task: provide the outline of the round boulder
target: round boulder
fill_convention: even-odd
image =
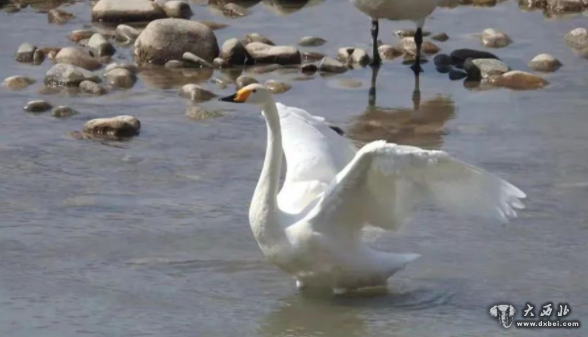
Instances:
[[[95,21],[120,22],[143,21],[149,21],[166,17],[164,11],[154,2],[147,0],[101,0],[92,8],[92,20]]]
[[[202,102],[207,101],[212,99],[217,96],[213,93],[195,84],[186,84],[181,88],[180,92],[180,96],[187,98],[195,102]]]
[[[139,134],[141,127],[140,121],[135,117],[127,115],[115,116],[117,117],[93,119],[85,123],[83,127],[82,132],[88,135],[102,138],[117,139],[132,137]]]
[[[511,71],[501,75],[497,75],[489,77],[488,81],[492,84],[498,86],[514,89],[521,90],[526,90],[543,88],[549,82],[541,77],[526,72],[520,71]]]
[[[22,108],[26,111],[29,112],[38,113],[47,111],[51,109],[52,109],[52,105],[48,102],[44,100],[34,100],[29,102]]]
[[[73,65],[60,63],[53,66],[46,74],[44,80],[45,85],[50,86],[78,86],[82,81],[87,80],[95,82],[100,82],[100,78],[91,72],[79,67]]]
[[[139,36],[135,42],[135,47],[134,52],[137,62],[148,63],[152,63],[162,65],[171,60],[182,60],[182,55],[186,52],[190,52],[211,63],[219,54],[219,49],[215,35],[210,28],[198,22],[180,19],[162,19],[151,22]]]
[[[565,37],[566,43],[572,48],[580,50],[588,48],[588,30],[585,28],[576,28],[568,33]]]
[[[28,77],[22,76],[12,76],[7,78],[2,82],[1,86],[7,89],[12,90],[19,90],[23,89],[36,82],[34,79]]]
[[[528,65],[531,69],[538,71],[547,72],[552,72],[558,69],[561,65],[560,61],[551,55],[547,54],[540,54],[531,60]]]
[[[508,45],[512,42],[510,38],[504,33],[491,28],[490,28],[483,31],[481,37],[483,45],[490,48],[500,48],[504,47]]]
[[[136,75],[132,72],[126,69],[122,68],[115,68],[105,73],[105,78],[106,82],[116,88],[120,88],[125,89],[131,88],[135,83],[137,79]]]
[[[101,67],[101,63],[96,59],[90,55],[87,51],[81,48],[75,47],[65,47],[60,50],[55,57],[55,62],[58,63],[70,64],[76,66],[89,70],[95,70]]]

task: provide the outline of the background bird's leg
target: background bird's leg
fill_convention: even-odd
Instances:
[[[381,64],[381,59],[379,55],[378,46],[378,40],[379,24],[378,20],[372,20],[372,24],[371,31],[373,42],[373,57],[372,61],[370,65],[373,67],[379,67]]]
[[[420,108],[421,95],[420,88],[420,78],[417,74],[417,76],[415,76],[415,85],[414,87],[412,99],[413,103],[413,110],[417,112]]]
[[[416,32],[414,38],[414,39],[416,46],[416,56],[415,61],[411,68],[415,73],[417,77],[421,71],[422,73],[422,69],[420,65],[421,59],[421,48],[423,41],[422,29],[419,27]]]
[[[372,107],[375,106],[376,102],[376,84],[379,67],[375,66],[377,67],[372,67],[372,72],[371,83],[369,91],[368,102],[368,106]]]

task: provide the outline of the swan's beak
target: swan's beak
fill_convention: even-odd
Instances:
[[[251,91],[246,89],[241,89],[236,93],[232,95],[225,97],[219,99],[219,101],[231,102],[236,103],[244,103],[247,99],[251,93]]]

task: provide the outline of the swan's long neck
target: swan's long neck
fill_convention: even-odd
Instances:
[[[267,127],[267,146],[265,158],[262,171],[253,196],[249,214],[251,226],[254,234],[260,246],[264,246],[268,247],[278,243],[281,239],[285,238],[284,228],[281,224],[280,211],[278,206],[277,197],[279,189],[279,182],[283,152],[282,147],[282,139],[279,114],[276,106],[274,100],[269,100],[263,107],[263,114],[265,118]]]

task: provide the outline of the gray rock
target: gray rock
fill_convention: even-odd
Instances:
[[[552,72],[556,70],[561,66],[561,62],[551,55],[547,54],[539,54],[529,62],[528,66],[532,69],[537,71],[548,72]]]
[[[256,79],[248,76],[239,76],[236,80],[236,85],[237,89],[240,89],[250,84],[257,83],[259,83]]]
[[[15,55],[15,60],[18,62],[25,63],[29,63],[33,62],[33,57],[34,53],[37,48],[37,47],[29,43],[24,43],[19,46],[19,47]]]
[[[326,55],[322,53],[316,52],[310,51],[312,52],[304,52],[303,55],[303,59],[306,61],[314,62],[315,61],[319,61],[323,59]]]
[[[12,76],[7,78],[2,82],[1,86],[7,89],[12,90],[19,90],[24,89],[29,86],[37,82],[33,79],[28,77],[22,76]]]
[[[187,98],[195,102],[202,102],[207,101],[212,99],[217,96],[213,93],[195,84],[186,84],[181,88],[180,92],[180,96]]]
[[[483,45],[490,48],[500,48],[504,47],[508,45],[512,42],[510,38],[504,33],[491,28],[483,30],[481,38]]]
[[[381,58],[383,59],[390,60],[399,57],[403,52],[398,47],[389,45],[382,45],[378,47],[378,51]]]
[[[94,119],[89,121],[84,124],[82,131],[85,134],[102,138],[113,139],[120,139],[134,136],[139,134],[141,127],[140,121],[136,117],[125,115],[115,117]]]
[[[319,37],[311,36],[305,36],[299,40],[298,44],[301,46],[311,47],[320,46],[324,45],[327,41],[324,39]]]
[[[106,66],[104,70],[104,74],[114,69],[120,68],[125,69],[135,74],[138,72],[138,68],[135,64],[123,63],[111,63]]]
[[[511,89],[524,90],[537,89],[542,88],[548,84],[548,81],[542,78],[533,74],[521,71],[511,71],[501,75],[497,75],[489,77],[488,82],[496,86],[506,87]]]
[[[60,63],[69,64],[83,68],[89,70],[96,70],[102,66],[100,61],[91,56],[87,51],[81,48],[77,47],[65,47],[59,51],[55,58],[56,63]]]
[[[248,9],[236,3],[228,3],[223,7],[222,12],[225,17],[232,18],[237,18],[245,16],[248,14]]]
[[[67,64],[55,64],[46,74],[44,80],[45,85],[50,86],[78,86],[82,81],[87,80],[99,83],[101,79],[96,75],[85,69],[73,65]]]
[[[67,23],[68,21],[74,17],[75,16],[71,13],[66,12],[58,9],[53,9],[48,12],[48,22],[51,23],[60,25],[63,24]]]
[[[190,66],[194,66],[202,68],[211,68],[215,67],[209,62],[189,52],[187,52],[182,55],[182,59],[190,65]]]
[[[47,111],[51,109],[52,109],[52,105],[46,101],[44,100],[32,100],[34,101],[30,101],[22,108],[26,111],[29,112],[38,113]]]
[[[89,39],[90,38],[95,34],[95,30],[86,29],[82,29],[84,30],[75,30],[71,32],[68,36],[68,39],[76,43],[78,43],[83,40]]]
[[[126,69],[120,68],[115,68],[105,73],[105,78],[106,82],[116,88],[120,88],[125,89],[131,88],[135,83],[137,79],[136,75],[130,71]]]
[[[103,35],[97,33],[92,36],[88,42],[88,47],[92,49],[98,57],[106,56],[110,56],[114,54],[116,50],[112,44],[105,39]]]
[[[308,63],[310,64],[305,64],[301,65],[300,70],[303,73],[307,75],[311,75],[315,73],[319,70],[317,66],[314,64],[312,64]]]
[[[189,119],[196,120],[203,120],[215,118],[222,117],[222,113],[217,111],[209,111],[197,106],[189,106],[186,110],[186,115]]]
[[[553,13],[580,12],[587,8],[588,8],[588,1],[584,0],[547,0],[546,10]]]
[[[219,57],[218,57],[213,60],[213,66],[218,69],[227,68],[231,66],[231,64],[227,61]]]
[[[269,63],[285,65],[294,64],[300,64],[302,60],[300,52],[295,47],[289,46],[273,46],[257,42],[253,42],[246,45],[246,50],[256,63]]]
[[[406,37],[401,39],[398,45],[398,48],[403,51],[404,54],[411,55],[416,55],[416,44],[413,37]],[[439,52],[440,48],[433,43],[429,41],[423,41],[423,43],[421,46],[421,52],[427,54],[435,54]]]
[[[275,80],[269,80],[265,82],[264,86],[268,89],[274,94],[278,94],[283,93],[291,89],[291,85],[286,83]]]
[[[131,43],[135,41],[140,34],[141,32],[137,29],[131,26],[123,24],[119,24],[121,25],[118,25],[114,32],[116,41],[124,43]]]
[[[107,90],[101,85],[91,81],[86,81],[81,82],[78,87],[81,93],[82,93],[99,96],[107,94]]]
[[[224,60],[233,65],[243,65],[248,63],[252,63],[253,59],[251,57],[248,53],[241,41],[235,38],[233,38],[224,42],[221,48],[220,57]]]
[[[147,63],[151,63],[163,65],[170,60],[182,60],[182,55],[186,52],[190,52],[211,63],[219,54],[219,49],[216,38],[213,32],[206,26],[197,22],[179,19],[163,19],[151,22],[139,36],[135,43],[134,53],[138,62]]]
[[[444,42],[448,40],[449,38],[449,37],[446,33],[442,32],[444,33],[439,33],[432,36],[431,37],[432,40],[441,41],[439,42]]]
[[[165,68],[172,69],[177,69],[189,67],[188,66],[184,61],[173,60],[169,60],[171,61],[166,62],[164,66]]]
[[[588,30],[585,28],[576,28],[565,35],[565,40],[568,46],[575,49],[584,49],[588,48]]]
[[[172,18],[188,19],[192,17],[193,13],[190,6],[187,2],[181,1],[169,1],[162,5],[163,10],[167,16],[167,17]]]
[[[366,51],[360,48],[348,47],[338,49],[337,59],[343,63],[349,65],[354,65],[365,66],[370,63],[371,60],[369,56]]]
[[[324,57],[321,62],[319,66],[319,70],[322,72],[333,73],[343,73],[347,71],[348,67],[344,64],[340,62],[339,61],[329,57]]]
[[[244,46],[246,46],[250,43],[255,42],[259,42],[268,45],[274,46],[276,44],[275,43],[266,37],[257,33],[252,33],[247,35],[242,39],[241,40]]]
[[[471,62],[480,70],[482,78],[485,78],[494,75],[500,75],[505,73],[509,71],[509,68],[507,64],[499,60],[493,59],[476,59]]]
[[[79,113],[75,110],[69,107],[65,106],[59,106],[52,111],[52,115],[57,118],[68,118],[78,114]]]
[[[166,17],[164,11],[156,4],[148,0],[101,0],[92,8],[92,20],[95,21],[118,22],[149,21]]]

